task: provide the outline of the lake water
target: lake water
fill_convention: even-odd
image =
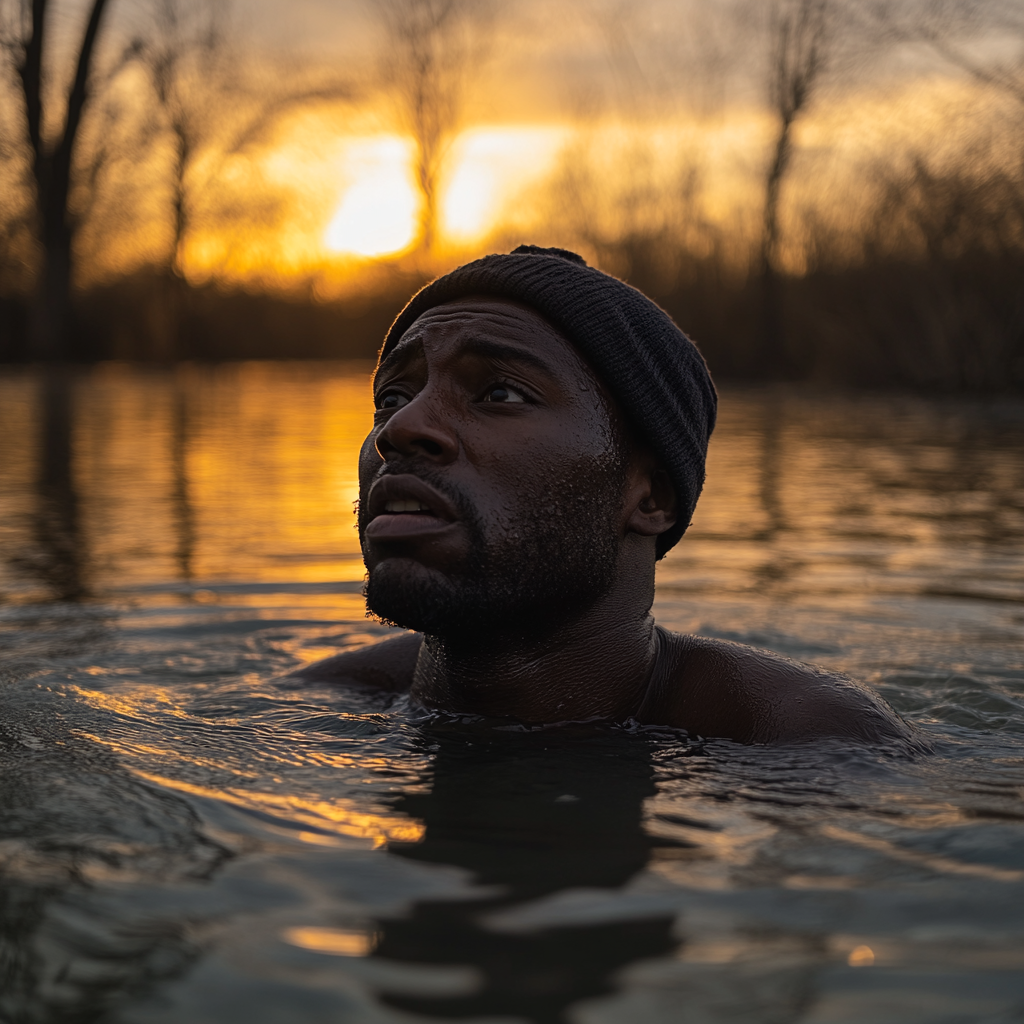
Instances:
[[[770,749],[690,740],[667,731],[586,727],[529,733],[425,718],[402,700],[280,680],[286,670],[388,632],[364,618],[353,516],[356,450],[371,420],[366,365],[257,363],[157,370],[110,364],[64,376],[7,368],[0,381],[0,1021],[22,1022],[297,1022],[529,1021],[538,1024],[797,1022],[804,1024],[1005,1024],[1024,1020],[1024,404],[724,388],[705,492],[689,535],[660,567],[656,615],[664,626],[748,642],[846,672],[868,683],[930,737],[935,752],[911,758],[831,743]]]

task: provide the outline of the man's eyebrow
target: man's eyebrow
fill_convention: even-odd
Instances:
[[[530,366],[549,374],[553,372],[552,364],[542,356],[530,350],[516,345],[485,337],[475,336],[466,339],[459,347],[459,355],[466,354],[496,361],[513,362]]]
[[[393,364],[402,362],[410,356],[414,350],[422,348],[422,340],[419,336],[405,340],[400,341],[377,368],[374,375],[375,378],[387,371]]]

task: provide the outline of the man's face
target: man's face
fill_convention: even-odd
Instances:
[[[591,606],[611,585],[624,526],[625,445],[612,400],[573,346],[532,309],[503,299],[471,298],[432,308],[410,327],[379,369],[374,381],[375,423],[361,451],[359,531],[368,578],[366,595],[369,610],[384,620],[436,636],[470,635],[479,629],[542,630]]]

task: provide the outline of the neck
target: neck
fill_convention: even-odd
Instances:
[[[622,720],[631,716],[641,704],[657,658],[657,641],[650,609],[653,597],[653,565],[650,574],[621,573],[614,588],[594,605],[543,635],[496,631],[475,638],[425,637],[410,694],[426,706],[455,713],[514,718],[531,724],[602,718]]]

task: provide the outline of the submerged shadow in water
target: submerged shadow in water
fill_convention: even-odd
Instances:
[[[21,572],[41,582],[54,600],[75,602],[88,597],[87,562],[79,516],[79,503],[73,475],[73,381],[71,368],[60,364],[47,366],[40,380],[39,419],[35,510],[32,518],[33,550],[11,558],[12,565]]]
[[[465,868],[494,893],[479,900],[431,900],[415,905],[407,918],[382,922],[375,956],[408,963],[475,966],[483,984],[470,995],[438,997],[385,994],[381,999],[394,1007],[424,1015],[448,1017],[511,1016],[541,1024],[561,1022],[571,1003],[613,991],[613,973],[631,961],[665,954],[679,944],[672,936],[672,915],[552,927],[526,933],[494,930],[486,925],[486,916],[568,889],[621,887],[647,864],[653,846],[667,844],[646,834],[641,826],[643,800],[655,792],[648,744],[640,737],[588,730],[582,737],[576,729],[527,733],[475,732],[436,730],[428,737],[437,744],[432,789],[428,794],[401,796],[397,808],[425,821],[423,842],[391,844],[390,851],[411,859]]]
[[[170,461],[172,473],[172,484],[171,505],[175,527],[176,541],[174,555],[180,581],[189,587],[193,584],[196,540],[196,522],[190,492],[188,469],[188,458],[190,442],[190,420],[188,391],[180,375],[176,373],[173,380],[173,400],[170,438],[171,442]]]

